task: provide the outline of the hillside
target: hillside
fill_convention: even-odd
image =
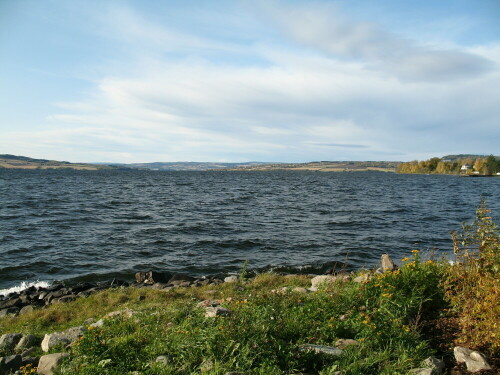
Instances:
[[[117,169],[117,167],[105,165],[100,165],[81,163],[72,163],[64,161],[58,161],[43,159],[36,159],[22,156],[18,156],[6,154],[0,154],[0,169],[24,169],[28,170],[43,169],[63,169],[86,170],[94,170]]]
[[[302,171],[334,172],[368,171],[396,172],[394,171],[399,164],[399,162],[385,161],[317,161],[319,162],[297,163],[287,163],[263,164],[238,167],[232,170],[262,171],[279,170]]]

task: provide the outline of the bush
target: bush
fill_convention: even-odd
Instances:
[[[499,278],[500,262],[500,238],[497,226],[489,215],[490,211],[485,206],[484,200],[476,212],[476,219],[472,224],[468,225],[463,224],[463,233],[452,233],[456,263],[448,269],[448,274],[444,282],[444,287],[447,297],[455,311],[459,313],[459,321],[461,330],[459,340],[481,348],[493,354],[500,354],[500,282]]]

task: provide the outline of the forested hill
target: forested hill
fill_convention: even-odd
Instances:
[[[441,158],[435,157],[427,160],[419,161],[413,161],[401,163],[397,166],[396,171],[398,173],[435,174],[465,174],[494,175],[500,171],[500,157],[496,156],[474,155],[465,154],[461,155],[448,155]]]

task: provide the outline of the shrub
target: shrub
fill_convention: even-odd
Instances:
[[[499,278],[500,262],[500,237],[497,225],[493,221],[483,200],[476,212],[476,217],[474,223],[467,225],[463,224],[463,233],[452,233],[456,261],[453,266],[449,267],[448,274],[444,282],[446,296],[455,310],[459,314],[460,334],[460,340],[482,348],[492,354],[498,354],[500,350],[500,282]]]

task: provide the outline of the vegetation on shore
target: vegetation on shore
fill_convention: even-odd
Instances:
[[[425,259],[417,249],[403,261],[398,270],[381,274],[370,273],[363,282],[340,278],[312,293],[305,293],[304,287],[310,286],[310,277],[305,275],[285,276],[273,274],[262,274],[247,280],[243,268],[238,282],[192,288],[176,288],[168,291],[132,288],[113,289],[68,303],[53,305],[22,316],[0,319],[0,333],[19,332],[40,335],[83,324],[89,318],[98,319],[110,311],[125,309],[137,311],[130,319],[120,315],[106,320],[103,327],[89,329],[81,340],[69,350],[70,356],[60,370],[60,374],[223,374],[229,371],[238,371],[247,374],[333,374],[340,369],[342,374],[405,374],[428,356],[437,353],[432,338],[435,322],[453,317],[458,324],[458,336],[454,337],[455,342],[478,348],[491,356],[500,355],[499,298],[500,244],[498,230],[482,203],[475,221],[453,236],[457,262],[452,265],[444,260]],[[360,344],[347,347],[339,358],[300,349],[302,344],[334,345],[338,339],[355,339]],[[205,317],[203,309],[196,306],[201,300],[217,300],[232,312],[230,316]],[[439,356],[451,356],[450,351],[440,349]],[[164,356],[165,361],[154,361],[159,356]]]
[[[427,160],[419,161],[413,161],[401,163],[396,167],[396,173],[431,174],[457,174],[461,173],[466,174],[472,174],[475,172],[481,175],[493,175],[500,171],[500,158],[491,155],[487,157],[481,157],[465,156],[462,158],[457,158],[449,159],[445,157],[441,158],[435,157]],[[468,166],[468,169],[462,169],[464,165]]]

